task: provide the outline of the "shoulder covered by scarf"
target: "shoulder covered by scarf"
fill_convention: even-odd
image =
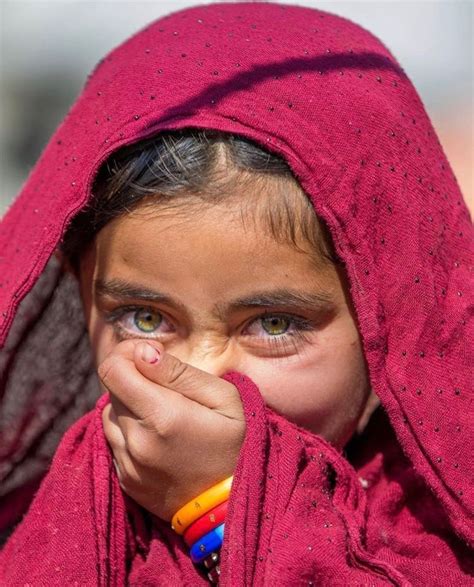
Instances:
[[[181,538],[160,520],[153,523],[121,493],[102,431],[98,388],[75,283],[60,270],[52,256],[71,218],[86,204],[98,166],[119,147],[168,129],[207,128],[242,135],[285,158],[331,232],[337,252],[345,263],[372,385],[382,404],[347,459],[321,438],[299,428],[265,406],[256,385],[236,372],[228,376],[243,397],[247,428],[230,497],[221,562],[221,585],[410,585],[464,585],[472,583],[473,505],[472,462],[472,356],[468,357],[470,313],[469,271],[472,266],[472,225],[458,185],[417,92],[396,60],[376,37],[350,21],[320,10],[267,3],[215,3],[176,12],[149,25],[110,53],[97,66],[78,99],[51,140],[2,223],[0,237],[0,319],[2,383],[0,421],[1,526],[15,524],[44,477],[29,510],[0,554],[1,585],[200,585],[207,581],[191,562]],[[47,475],[51,454],[63,437]]]

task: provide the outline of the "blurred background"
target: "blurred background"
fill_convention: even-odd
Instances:
[[[88,74],[104,54],[151,21],[167,13],[191,5],[209,3],[204,1],[130,1],[108,0],[97,1],[77,0],[0,0],[0,216],[19,190],[46,143],[71,106],[82,87]],[[473,41],[473,3],[469,0],[370,1],[302,0],[285,0],[285,4],[297,4],[320,8],[346,17],[363,26],[380,38],[396,57],[418,90],[458,180],[466,202],[474,216],[473,183],[474,140]]]

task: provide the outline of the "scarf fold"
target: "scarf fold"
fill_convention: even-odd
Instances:
[[[226,527],[221,554],[221,585],[345,585],[349,584],[400,585],[423,584],[428,568],[440,584],[468,584],[472,563],[467,549],[458,548],[463,566],[458,569],[455,551],[436,533],[426,532],[422,517],[443,518],[443,513],[418,479],[415,494],[408,496],[399,489],[408,477],[413,488],[413,471],[398,461],[389,481],[371,497],[375,504],[384,493],[384,506],[371,516],[367,495],[356,472],[342,455],[320,437],[296,426],[266,407],[256,386],[245,376],[233,371],[223,378],[237,386],[243,401],[247,432],[235,471],[226,520]],[[86,415],[69,430],[56,453],[52,466],[24,521],[17,529],[0,555],[3,585],[22,585],[27,578],[29,585],[181,585],[207,585],[204,573],[191,563],[185,542],[163,521],[148,514],[122,493],[102,429],[102,411],[109,399],[103,395],[93,412]],[[364,464],[371,483],[383,467],[392,468],[390,461],[381,462],[378,453]],[[389,535],[380,529],[392,527],[393,508],[399,511],[399,528],[391,529],[393,543],[387,546]],[[425,502],[422,513],[412,514],[411,504]],[[412,560],[414,543],[416,547],[416,565]],[[387,425],[383,416],[377,426]],[[391,508],[385,507],[389,495]]]

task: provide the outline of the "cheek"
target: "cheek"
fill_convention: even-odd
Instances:
[[[272,362],[249,358],[244,371],[258,386],[267,405],[296,424],[321,436],[338,447],[342,447],[354,432],[359,418],[367,400],[368,384],[365,365],[358,341],[334,344],[328,344],[309,348],[292,362],[278,361],[278,365]]]

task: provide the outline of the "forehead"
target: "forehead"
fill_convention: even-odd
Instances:
[[[158,193],[150,196],[142,202],[133,214],[143,218],[157,214],[163,219],[169,218],[178,223],[191,221],[198,215],[226,217],[232,224],[232,229],[244,230],[255,240],[263,240],[265,236],[282,244],[289,244],[297,249],[309,253],[317,266],[333,261],[336,257],[329,232],[318,218],[309,199],[295,178],[277,176],[271,173],[267,175],[234,169],[230,174],[224,173],[207,184],[204,190],[194,193],[182,190],[169,197]]]
[[[200,291],[203,296],[220,296],[243,295],[249,290],[263,286],[277,288],[295,286],[317,290],[340,291],[340,285],[334,266],[326,264],[316,264],[310,252],[298,249],[286,242],[280,242],[259,227],[259,223],[242,221],[241,209],[226,203],[195,209],[184,215],[182,208],[177,211],[170,209],[155,210],[145,207],[113,220],[100,231],[95,240],[95,277],[101,279],[120,279],[140,283],[145,282],[160,289],[167,288],[182,292]]]
[[[274,263],[289,256],[293,259],[301,254],[296,251],[292,251],[288,244],[280,242],[260,226],[259,222],[256,218],[258,211],[253,216],[236,203],[227,201],[211,205],[201,205],[195,202],[181,204],[175,207],[157,206],[142,206],[130,213],[122,215],[108,223],[99,233],[96,238],[99,245],[106,248],[107,254],[115,256],[120,255],[127,258],[144,261],[147,255],[163,257],[174,255],[177,259],[188,259],[206,255],[216,260],[224,255],[251,259],[257,256],[262,260],[271,258]]]

